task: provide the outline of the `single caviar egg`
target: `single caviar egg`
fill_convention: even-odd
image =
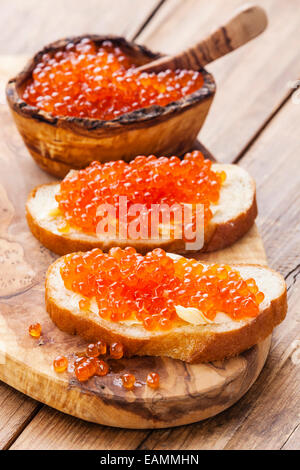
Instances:
[[[101,356],[106,354],[107,352],[107,346],[105,342],[100,340],[96,343],[96,344],[98,351],[99,354],[97,355],[101,355]]]
[[[105,41],[99,46],[86,37],[75,43],[70,42],[64,49],[45,53],[40,58],[32,72],[32,78],[25,88],[22,96],[25,102],[55,116],[69,116],[94,119],[110,120],[139,109],[154,105],[165,106],[169,103],[176,101],[200,89],[204,82],[203,75],[199,72],[192,70],[166,70],[157,74],[137,71],[133,62],[122,50],[109,41]]]
[[[54,371],[60,373],[65,371],[67,369],[68,365],[68,361],[66,357],[60,355],[55,358],[53,362]]]
[[[122,378],[123,387],[127,389],[127,390],[131,390],[134,388],[135,382],[135,377],[133,374],[127,373],[123,375]]]
[[[29,334],[34,338],[38,339],[41,335],[42,329],[40,323],[36,323],[29,326]]]
[[[154,389],[157,389],[159,386],[159,374],[155,372],[152,372],[147,375],[147,377],[146,382],[148,386]]]
[[[119,359],[123,357],[124,353],[124,349],[122,344],[117,342],[110,344],[110,357],[115,359]]]
[[[79,365],[76,369],[75,367],[75,374],[78,380],[81,382],[88,381],[91,376],[88,369],[82,364],[83,365]]]
[[[96,363],[96,370],[95,374],[99,376],[104,376],[108,374],[109,370],[109,366],[105,361],[101,360],[98,359]]]
[[[203,222],[205,228],[213,217],[211,205],[218,202],[222,185],[226,177],[226,173],[214,171],[210,160],[206,160],[201,152],[195,151],[186,154],[182,160],[175,156],[170,157],[138,156],[129,163],[122,161],[115,161],[106,163],[94,162],[84,169],[67,175],[60,185],[60,189],[55,197],[59,208],[59,212],[64,218],[67,225],[74,227],[86,233],[103,233],[113,230],[121,237],[130,239],[155,237],[182,238],[193,239],[196,223]],[[111,251],[113,258],[120,259],[122,252],[116,248]],[[109,219],[105,210],[100,209],[108,205],[111,209]],[[80,308],[85,309],[85,304],[82,300]],[[142,208],[142,212],[136,211],[137,207]],[[169,206],[169,214],[165,211]],[[126,214],[126,222],[123,215]]]

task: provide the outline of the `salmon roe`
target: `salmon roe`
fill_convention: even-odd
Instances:
[[[92,377],[96,375],[100,376],[104,376],[108,374],[109,370],[109,366],[105,361],[101,360],[97,357],[88,357],[84,356],[77,359],[74,364],[75,375],[80,382],[83,382],[88,380]]]
[[[130,238],[129,224],[138,218],[142,212],[131,214],[130,210],[135,203],[143,206],[143,214],[146,214],[148,234],[141,232],[140,237],[148,238],[155,227],[155,219],[152,215],[154,204],[160,208],[160,215],[156,221],[157,225],[163,221],[163,211],[166,204],[171,207],[175,204],[182,210],[184,204],[202,204],[204,209],[204,226],[213,218],[210,204],[218,203],[221,186],[226,178],[226,172],[216,172],[211,168],[212,162],[204,158],[200,150],[185,154],[183,161],[175,156],[170,158],[150,156],[139,156],[129,163],[122,161],[115,161],[102,164],[96,161],[85,169],[71,173],[61,182],[59,192],[55,195],[59,208],[59,214],[63,215],[67,223],[87,233],[94,233],[99,230],[99,223],[107,218],[107,213],[97,211],[100,206],[106,204],[113,206],[118,224],[118,230],[126,230],[127,237]],[[119,219],[120,211],[120,196],[126,196],[127,220],[121,228],[123,221]],[[171,228],[175,215],[171,211]]]
[[[68,116],[106,120],[117,118],[123,114],[153,105],[164,106],[196,91],[202,87],[204,82],[202,74],[196,71],[188,70],[167,70],[156,74],[137,71],[134,64],[119,47],[115,47],[110,41],[104,41],[100,47],[86,37],[76,44],[70,42],[65,48],[56,52],[43,54],[40,61],[36,65],[32,73],[32,79],[27,85],[23,93],[23,98],[25,102],[55,116]]]
[[[124,353],[124,348],[122,344],[122,343],[115,342],[110,345],[110,357],[115,359],[119,359],[123,357]]]
[[[122,378],[123,387],[127,389],[127,390],[131,390],[134,388],[135,382],[135,377],[133,374],[127,373],[123,375]]]
[[[40,338],[42,330],[40,323],[36,323],[29,326],[29,332],[30,336],[37,339]]]
[[[67,369],[68,365],[68,361],[66,357],[64,356],[58,356],[54,359],[53,364],[54,370],[59,373],[63,372]]]
[[[86,298],[95,299],[98,306],[100,317],[115,322],[132,320],[137,322],[141,322],[145,329],[150,330],[159,329],[168,331],[174,324],[183,323],[176,312],[176,306],[191,307],[199,309],[207,319],[213,321],[219,312],[223,312],[236,321],[255,316],[259,313],[259,304],[264,300],[264,294],[259,291],[254,278],[244,280],[236,270],[227,265],[214,264],[206,266],[195,260],[181,257],[173,259],[166,254],[164,250],[158,248],[144,256],[137,253],[133,247],[128,247],[123,250],[119,247],[110,249],[108,254],[103,253],[100,249],[95,249],[89,252],[70,254],[66,256],[60,271],[65,287]]]
[[[155,372],[152,372],[147,375],[147,377],[146,382],[148,386],[154,389],[157,389],[159,386],[159,374]]]
[[[101,355],[105,355],[107,351],[107,347],[106,343],[102,341],[98,341],[98,342],[94,344],[92,343],[88,345],[86,352],[88,357],[97,357]]]

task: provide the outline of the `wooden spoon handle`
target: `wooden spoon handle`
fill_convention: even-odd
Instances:
[[[198,70],[202,67],[211,62],[238,48],[257,36],[264,31],[267,25],[267,17],[264,9],[258,6],[247,6],[242,8],[236,15],[225,24],[212,33],[206,38],[197,43],[193,46],[174,56],[166,56],[144,65],[137,69],[141,71],[150,71],[157,72],[167,69],[187,69]]]

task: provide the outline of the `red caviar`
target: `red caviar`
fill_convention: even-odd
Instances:
[[[107,346],[105,342],[101,341],[98,341],[98,342],[94,344],[92,343],[88,345],[87,350],[87,356],[92,357],[97,357],[101,355],[105,355],[107,350]]]
[[[32,79],[26,87],[23,93],[24,102],[57,116],[70,116],[109,120],[116,118],[125,113],[153,105],[164,106],[196,91],[202,87],[204,82],[202,74],[192,70],[168,70],[158,73],[142,73],[137,71],[134,64],[119,47],[115,47],[110,41],[104,41],[100,48],[87,38],[83,38],[78,44],[69,43],[65,48],[54,53],[45,53],[35,67],[32,73]]]
[[[119,196],[126,196],[127,227],[125,233],[130,239],[129,224],[141,216],[136,213],[131,215],[130,210],[135,203],[143,206],[143,212],[147,214],[148,221],[147,226],[148,230],[144,238],[148,237],[155,228],[155,220],[152,215],[154,204],[159,206],[163,210],[166,204],[171,208],[175,203],[181,210],[184,204],[203,204],[204,210],[204,225],[208,223],[212,216],[210,205],[218,202],[221,186],[226,177],[225,172],[216,172],[211,169],[212,162],[204,158],[200,151],[185,154],[183,161],[174,156],[170,158],[150,156],[139,156],[129,163],[122,161],[116,161],[102,164],[96,161],[85,169],[69,175],[60,183],[60,190],[56,196],[60,211],[63,215],[67,223],[87,233],[95,233],[100,224],[107,216],[106,212],[96,213],[99,207],[109,203],[115,210],[115,218],[119,221],[120,209],[120,201]],[[156,224],[162,223],[162,211]],[[121,231],[122,220],[118,226]],[[173,212],[173,222],[175,216]]]
[[[146,382],[148,386],[154,389],[157,389],[159,386],[159,374],[154,372],[152,372],[147,375],[147,377]]]
[[[38,339],[41,335],[42,329],[40,323],[36,323],[29,326],[29,334],[34,338]]]
[[[127,373],[123,375],[122,378],[123,387],[129,390],[131,390],[134,388],[135,382],[135,377],[133,374]]]
[[[84,357],[83,360],[76,364],[75,365],[75,374],[78,380],[84,382],[82,381],[86,381],[90,378],[96,374],[97,368],[97,363],[95,358]]]
[[[100,376],[104,376],[108,374],[109,370],[109,365],[105,361],[101,360],[97,357],[93,356],[94,357],[88,356],[83,356],[75,359],[74,366],[75,374],[78,380],[82,382],[89,380],[92,377],[96,375]],[[88,352],[90,352],[89,347],[88,348]],[[88,345],[91,346],[93,345]]]
[[[68,361],[66,357],[64,356],[58,356],[54,359],[53,364],[54,370],[59,373],[63,372],[67,369],[68,365]]]
[[[181,257],[172,259],[163,250],[158,248],[144,256],[137,253],[133,247],[123,249],[119,248],[112,248],[107,255],[99,249],[84,253],[70,254],[65,257],[65,261],[60,271],[65,287],[88,298],[95,298],[99,309],[99,315],[103,318],[115,322],[131,320],[141,322],[147,330],[162,329],[170,329],[174,323],[182,322],[176,312],[175,306],[191,307],[199,309],[208,320],[214,320],[217,313],[221,311],[236,321],[257,316],[259,312],[259,306],[265,295],[259,291],[254,279],[244,280],[236,270],[227,265],[217,264],[206,266],[195,260]],[[110,347],[110,355],[116,358],[123,357],[115,354],[116,343]]]
[[[96,375],[100,376],[104,376],[108,374],[109,370],[109,366],[108,365],[105,361],[101,360],[97,360],[97,364],[96,362],[97,367],[96,371]]]
[[[115,342],[110,345],[110,354],[111,358],[118,359],[122,358],[124,354],[124,349],[122,344],[120,343]]]

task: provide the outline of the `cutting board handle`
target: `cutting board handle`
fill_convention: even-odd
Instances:
[[[248,5],[239,10],[234,17],[229,20],[226,24],[220,27],[204,39],[187,49],[176,55],[164,57],[139,67],[139,71],[149,71],[158,72],[167,69],[187,69],[198,70],[213,61],[229,53],[243,45],[263,32],[267,25],[267,16],[264,9],[259,6],[252,5]]]

